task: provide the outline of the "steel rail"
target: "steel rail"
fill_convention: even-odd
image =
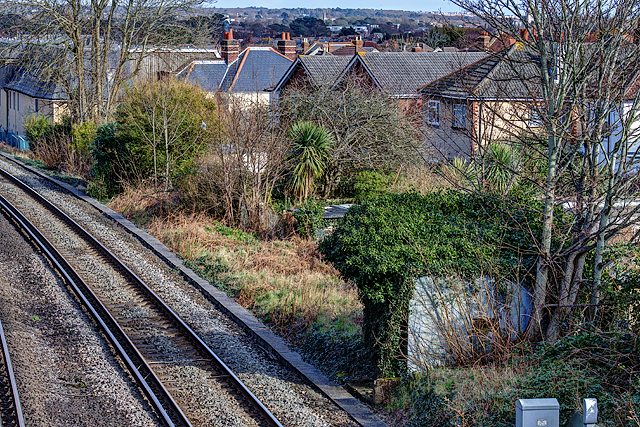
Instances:
[[[160,400],[173,401],[169,393],[146,363],[143,358],[110,314],[93,293],[84,281],[68,263],[54,246],[20,211],[0,194],[0,208],[26,233],[29,238],[42,252],[72,289],[83,305],[89,312],[115,349],[140,386],[165,425],[169,427],[176,427],[181,426],[192,427],[175,402],[172,409],[179,415],[172,415],[180,420],[177,424],[167,412]],[[147,380],[151,376],[153,387]],[[125,346],[129,346],[129,352],[125,351]],[[154,391],[154,387],[161,392]],[[159,398],[158,394],[165,394]],[[119,334],[120,340],[115,336]],[[133,353],[131,358],[129,353]]]
[[[96,251],[100,253],[124,276],[147,295],[183,332],[193,344],[197,346],[225,375],[233,385],[258,412],[263,420],[273,427],[284,427],[275,417],[203,340],[140,278],[116,256],[99,241],[65,213],[52,203],[26,184],[0,167],[0,174],[27,193],[89,243]],[[99,301],[97,295],[95,300]]]
[[[8,383],[6,386],[8,388],[7,392],[11,395],[9,404],[10,408],[3,407],[0,411],[0,427],[6,427],[11,426],[24,427],[25,425],[21,406],[16,384],[16,380],[14,374],[3,327],[0,321],[0,340],[2,347],[2,356],[4,360],[4,368],[6,371],[6,379]]]

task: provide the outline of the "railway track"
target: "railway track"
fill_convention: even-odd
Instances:
[[[0,195],[0,207],[42,250],[73,289],[77,296],[103,330],[166,425],[171,426],[191,426],[204,425],[207,421],[199,419],[197,405],[189,391],[192,385],[188,379],[175,370],[177,366],[192,368],[220,385],[220,390],[232,396],[242,410],[250,425],[278,427],[282,425],[211,349],[203,340],[134,273],[111,252],[73,220],[31,188],[0,168],[0,179],[18,188],[25,197],[34,201],[63,228],[70,238],[71,244],[56,244],[42,232],[6,198]],[[79,274],[79,270],[86,270],[87,265],[79,265],[77,259],[89,257],[109,266],[111,271],[108,277],[89,274]],[[118,283],[117,291],[111,286],[105,286],[105,281]],[[43,219],[36,216],[35,222]],[[76,260],[74,268],[72,260]]]
[[[0,424],[1,427],[13,426],[18,427],[24,427],[24,422],[21,407],[10,357],[3,329],[0,322],[0,343],[2,347],[0,354]]]

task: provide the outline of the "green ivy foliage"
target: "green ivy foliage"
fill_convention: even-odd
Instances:
[[[359,289],[359,296],[364,305],[364,339],[379,375],[389,376],[401,374],[405,368],[401,356],[404,344],[403,334],[408,316],[409,302],[413,294],[414,278],[426,275],[471,278],[486,274],[507,279],[518,277],[521,283],[525,275],[534,273],[536,255],[534,239],[541,227],[534,208],[538,202],[532,200],[496,198],[448,190],[433,193],[423,196],[413,192],[383,195],[351,208],[335,231],[320,244],[320,251],[331,261],[344,277],[355,282]]]
[[[322,228],[324,224],[322,217],[324,211],[324,203],[313,200],[308,200],[292,212],[292,216],[297,220],[296,230],[301,236],[314,238],[318,230]]]
[[[394,176],[373,170],[366,170],[358,173],[355,178],[353,184],[354,196],[358,202],[372,198],[389,192]]]
[[[90,146],[90,152],[94,161],[91,170],[91,182],[88,190],[91,195],[100,199],[111,197],[121,191],[121,183],[128,173],[128,166],[130,163],[130,154],[124,141],[116,136],[116,123],[108,123],[98,127],[96,133],[97,137]]]

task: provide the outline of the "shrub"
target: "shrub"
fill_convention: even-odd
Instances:
[[[108,123],[97,128],[95,141],[91,144],[90,149],[91,155],[93,159],[93,165],[91,169],[91,182],[88,188],[89,193],[95,197],[100,198],[110,197],[116,194],[122,190],[122,180],[127,174],[130,167],[130,156],[125,143],[121,139],[117,137],[114,123]]]
[[[292,212],[293,217],[297,220],[296,230],[301,236],[314,238],[319,230],[323,227],[324,223],[322,216],[324,212],[324,205],[322,202],[310,200],[306,202]]]
[[[88,156],[91,144],[93,143],[97,136],[97,125],[91,122],[86,122],[81,124],[74,124],[72,127],[72,140],[71,147],[79,154],[84,157]]]
[[[79,165],[70,145],[71,138],[70,134],[71,128],[69,117],[64,117],[61,122],[52,123],[43,116],[34,116],[32,114],[28,120],[29,133],[33,139],[34,143],[32,147],[35,158],[43,162],[46,168],[52,170],[58,170],[65,169],[70,172],[74,173]]]
[[[163,181],[165,190],[175,183],[182,183],[197,170],[199,157],[214,138],[218,123],[215,101],[200,88],[175,80],[161,80],[151,84],[141,83],[128,88],[115,116],[117,124],[116,130],[118,138],[126,142],[127,150],[131,158],[130,169],[135,172],[128,175],[126,179],[138,181],[130,184],[136,184],[147,179],[152,179],[154,185]]]
[[[45,136],[51,132],[53,126],[50,120],[46,116],[34,114],[29,114],[24,120],[24,125],[25,133],[31,144],[31,150],[35,149],[44,140]]]
[[[362,171],[357,174],[354,180],[353,186],[354,190],[354,196],[357,201],[361,201],[369,199],[389,192],[393,179],[393,178],[384,173],[372,170],[368,170],[366,171]]]
[[[365,343],[372,351],[373,363],[380,375],[393,376],[403,372],[406,367],[402,359],[406,341],[402,337],[406,328],[409,302],[413,294],[415,278],[429,274],[437,276],[455,272],[462,278],[478,277],[486,271],[496,272],[499,277],[515,279],[519,273],[531,271],[535,263],[535,251],[526,251],[534,247],[529,232],[539,227],[539,221],[531,212],[516,208],[521,201],[506,198],[500,199],[451,191],[441,191],[422,196],[415,193],[389,194],[367,201],[361,205],[352,207],[334,232],[321,242],[320,249],[345,278],[352,280],[358,286],[360,299],[364,305],[364,323],[363,327]],[[537,202],[527,201],[526,206]]]

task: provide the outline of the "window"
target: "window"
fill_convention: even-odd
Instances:
[[[543,116],[544,112],[542,107],[531,107],[529,110],[529,126],[532,127],[539,127],[543,126],[544,122]]]
[[[17,111],[20,111],[20,105],[19,98],[19,94],[16,94],[17,102]]]
[[[439,125],[440,101],[428,101],[427,106],[426,123],[432,125]]]
[[[11,96],[12,98],[12,93],[8,93],[7,100],[8,98],[8,108],[11,109],[12,107],[12,103]]]
[[[38,99],[36,99],[35,102],[35,112],[38,113],[39,111]]]
[[[466,128],[466,104],[454,104],[453,107],[452,128],[462,128],[462,129]]]

